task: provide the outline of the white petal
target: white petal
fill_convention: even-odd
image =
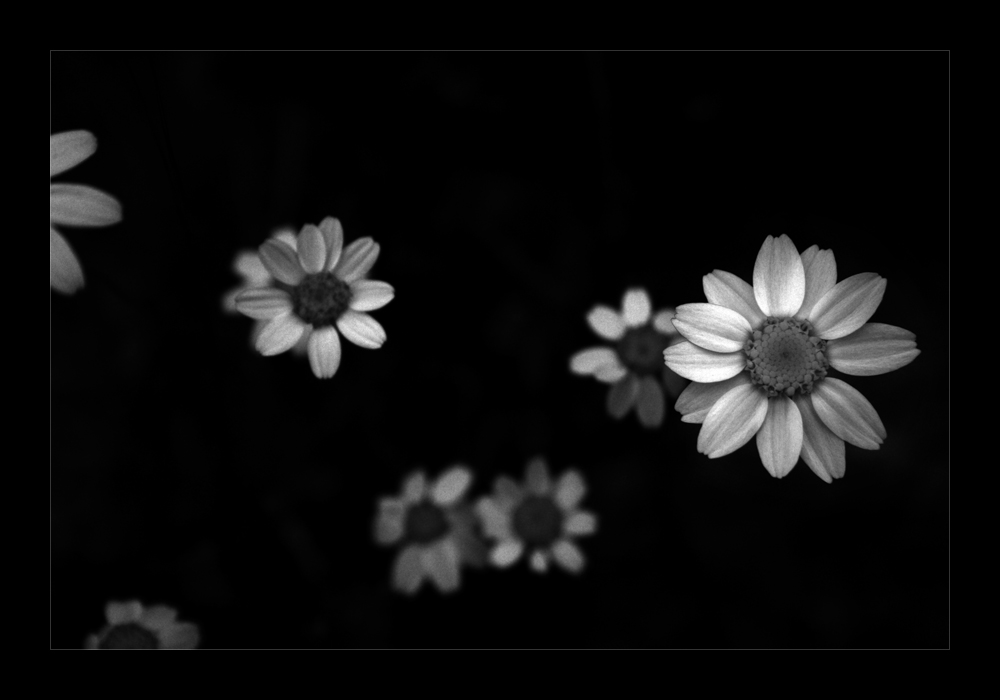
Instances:
[[[289,227],[284,228],[280,228],[274,231],[271,237],[289,246],[292,250],[297,252],[298,238],[295,230]]]
[[[144,610],[139,621],[140,624],[150,630],[158,632],[176,624],[177,610],[164,605],[156,605]]]
[[[833,433],[843,440],[864,449],[878,449],[886,436],[886,430],[872,404],[857,390],[839,379],[827,377],[818,383],[811,395],[814,408],[822,421]]]
[[[431,498],[439,505],[449,505],[459,500],[470,485],[472,480],[472,474],[470,470],[461,466],[454,466],[444,473],[438,478],[431,491]]]
[[[544,459],[540,457],[535,457],[529,461],[526,467],[525,485],[528,491],[538,495],[544,495],[548,493],[551,487],[550,479],[547,465]]]
[[[742,315],[755,328],[759,327],[763,322],[765,318],[756,301],[753,287],[737,276],[721,270],[717,270],[703,277],[703,288],[708,302],[728,308]]]
[[[200,642],[200,634],[197,625],[190,623],[182,623],[172,625],[160,633],[160,643],[162,649],[173,649],[177,650],[186,649],[196,649]]]
[[[531,556],[530,563],[532,569],[539,573],[546,573],[548,566],[548,558],[547,553],[541,550],[535,550]]]
[[[664,412],[664,399],[663,392],[657,380],[652,376],[646,376],[641,379],[637,401],[637,412],[641,424],[648,428],[659,427],[662,423]]]
[[[374,538],[377,543],[383,545],[393,544],[401,539],[404,533],[405,518],[408,506],[402,499],[390,498],[384,498],[379,502],[378,511],[376,518]]]
[[[587,314],[587,321],[596,334],[608,340],[619,340],[624,334],[626,328],[624,319],[614,310],[606,306],[596,306]]]
[[[312,370],[317,378],[332,378],[336,372],[341,361],[341,344],[336,328],[329,327],[314,329],[308,340],[308,353]]]
[[[326,242],[323,234],[318,227],[311,225],[305,225],[298,237],[297,253],[301,267],[307,274],[316,274],[323,270],[327,257]]]
[[[273,238],[264,242],[259,249],[261,261],[272,276],[285,284],[298,285],[305,276],[304,272],[299,262],[297,253],[292,247],[281,241]]]
[[[639,380],[634,373],[629,373],[613,386],[608,393],[606,405],[609,415],[616,419],[620,419],[625,416],[634,404],[639,392]]]
[[[364,237],[353,242],[344,250],[340,260],[333,269],[337,277],[349,284],[364,277],[370,270],[377,260],[381,248],[371,237]]]
[[[501,540],[509,538],[511,534],[510,526],[511,526],[510,514],[498,505],[497,500],[487,497],[483,497],[476,504],[476,514],[478,515],[485,535],[493,539]]]
[[[597,519],[595,515],[589,512],[583,511],[578,511],[571,514],[564,522],[564,533],[570,535],[579,536],[593,534],[597,528]]]
[[[790,398],[779,396],[769,400],[766,418],[756,436],[757,447],[764,466],[773,477],[781,478],[791,471],[798,461],[802,449],[803,433],[803,425],[799,410]]]
[[[261,320],[270,319],[289,313],[292,309],[291,297],[288,293],[280,289],[268,287],[246,288],[235,297],[235,309],[248,317]]]
[[[573,543],[568,540],[559,540],[553,547],[552,552],[555,559],[562,567],[571,573],[579,573],[584,567],[585,562],[584,557],[580,549]]]
[[[110,625],[120,625],[140,621],[143,611],[143,607],[141,603],[135,600],[124,602],[109,602],[106,606],[105,611],[106,619]]]
[[[519,559],[523,552],[524,548],[523,543],[517,540],[507,540],[497,545],[490,553],[490,559],[495,566],[503,568],[511,565]]]
[[[447,538],[424,549],[421,554],[423,568],[430,578],[435,582],[442,593],[449,593],[458,589],[460,581],[459,576],[459,556],[455,543],[452,538]]]
[[[262,329],[256,340],[256,349],[265,356],[273,356],[284,352],[292,348],[299,340],[305,330],[306,326],[292,314],[286,314],[274,318]]]
[[[844,373],[859,376],[869,376],[883,374],[900,368],[912,362],[921,351],[916,348],[915,335],[907,330],[886,324],[867,323],[856,331],[847,336],[829,341],[826,354],[832,367]]]
[[[570,511],[575,508],[582,500],[586,493],[586,485],[581,473],[576,470],[568,470],[562,474],[556,486],[554,497],[557,504],[565,511]]]
[[[257,252],[252,250],[244,250],[239,252],[234,260],[233,269],[239,275],[244,278],[245,285],[252,287],[258,287],[265,286],[270,283],[271,277],[261,261]]]
[[[54,228],[50,227],[50,286],[60,292],[71,295],[84,286],[84,278],[81,266],[76,256],[63,236],[57,232]]]
[[[386,282],[373,280],[362,279],[354,282],[350,285],[352,293],[350,308],[355,311],[370,311],[378,309],[389,303],[394,298],[394,288]]]
[[[627,327],[636,327],[644,325],[648,322],[651,312],[651,303],[647,293],[644,289],[638,288],[627,290],[624,295],[622,304],[623,312],[622,316]]]
[[[319,229],[322,233],[325,241],[326,246],[327,258],[325,262],[325,269],[329,271],[333,270],[337,265],[343,252],[343,229],[339,220],[333,217],[326,217],[319,225]]]
[[[395,588],[406,594],[413,594],[419,589],[425,572],[421,555],[421,548],[415,545],[410,545],[403,549],[398,556],[394,565],[393,582]]]
[[[411,474],[406,478],[403,488],[403,499],[408,503],[415,503],[419,502],[423,499],[427,489],[426,479],[424,473],[419,471]]]
[[[806,291],[803,303],[796,315],[800,318],[808,318],[810,312],[813,307],[836,283],[836,264],[833,252],[829,250],[820,250],[815,244],[801,254],[805,274],[806,286]]]
[[[816,475],[828,483],[832,483],[833,479],[844,477],[845,469],[845,443],[827,428],[814,409],[811,396],[800,396],[794,398],[802,419],[803,429],[803,439],[801,455],[803,459]]]
[[[571,357],[570,364],[571,371],[577,374],[592,374],[598,369],[607,365],[618,365],[617,355],[614,350],[608,347],[595,347],[579,351]]]
[[[615,383],[622,379],[629,371],[624,366],[620,364],[616,357],[614,362],[598,368],[594,373],[595,379],[607,383]]]
[[[698,437],[697,450],[713,459],[735,451],[751,439],[757,432],[765,420],[768,409],[768,400],[755,385],[747,383],[736,386],[717,400],[706,416]]]
[[[337,327],[347,340],[361,347],[369,349],[376,349],[382,346],[386,339],[386,334],[381,324],[368,314],[347,309],[336,322]]]
[[[672,320],[676,312],[674,308],[667,308],[661,310],[654,315],[652,323],[655,329],[664,335],[672,337],[678,335],[678,332],[674,326]]]
[[[92,155],[96,151],[97,141],[93,134],[84,130],[78,130],[50,135],[50,178],[68,170]]]
[[[50,222],[58,224],[76,226],[106,226],[119,222],[122,218],[121,204],[111,195],[91,187],[81,185],[53,184],[50,188]]]
[[[708,303],[681,304],[677,309],[673,322],[674,327],[689,341],[700,347],[714,352],[725,353],[741,351],[746,341],[753,333],[749,322],[743,315],[726,307]]]
[[[670,346],[664,350],[665,365],[682,377],[696,382],[709,383],[722,381],[738,375],[746,368],[746,357],[743,352],[719,353],[703,349],[687,341]]]
[[[736,386],[751,383],[748,373],[740,373],[734,377],[720,382],[706,383],[690,383],[679,396],[675,405],[675,409],[682,414],[682,421],[688,423],[703,423],[706,416],[716,401]]]
[[[813,308],[809,315],[816,334],[827,341],[849,335],[863,326],[874,313],[879,305],[885,292],[887,281],[875,273],[860,273],[843,280],[821,298]]]
[[[789,317],[794,316],[801,306],[805,295],[805,273],[801,258],[790,238],[786,234],[776,239],[768,235],[759,253],[754,267],[753,282],[754,296],[759,308],[766,316]]]

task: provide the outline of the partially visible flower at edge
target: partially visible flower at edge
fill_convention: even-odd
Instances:
[[[145,607],[137,600],[125,602],[109,602],[104,610],[108,624],[101,632],[89,636],[84,644],[86,649],[196,649],[200,641],[199,629],[194,623],[180,622],[176,621],[177,611],[172,608],[161,605]]]
[[[79,130],[50,135],[50,288],[65,294],[73,294],[84,286],[84,275],[78,259],[66,239],[59,232],[55,226],[93,227],[110,225],[119,222],[122,217],[120,204],[115,198],[104,192],[88,186],[73,184],[51,183],[51,178],[72,168],[88,158],[97,150],[97,140],[90,132]]]
[[[662,351],[667,347],[683,340],[672,324],[673,309],[665,308],[652,315],[650,298],[643,288],[630,288],[623,295],[621,314],[606,306],[596,306],[587,314],[587,321],[596,334],[603,338],[618,343],[615,347],[591,347],[576,353],[570,358],[570,370],[576,374],[592,375],[600,381],[613,384],[607,396],[607,411],[613,418],[622,419],[634,405],[641,424],[648,429],[662,425],[664,413],[664,395],[657,375],[662,375],[662,381],[668,395],[676,399],[687,382],[662,363]]]
[[[829,367],[849,375],[868,376],[890,372],[909,364],[919,353],[913,332],[881,323],[866,323],[882,301],[887,282],[875,273],[859,273],[837,283],[834,253],[812,246],[800,255],[787,234],[775,239],[769,235],[760,249],[754,268],[752,287],[734,274],[717,270],[702,279],[707,302],[679,306],[673,324],[687,340],[663,351],[666,365],[693,382],[678,399],[675,407],[686,422],[703,424],[698,437],[698,451],[714,458],[731,453],[755,436],[762,462],[772,476],[780,478],[792,470],[800,456],[819,477],[829,483],[845,474],[845,441],[864,449],[878,449],[887,433],[874,407],[860,392],[841,380],[826,376]]]

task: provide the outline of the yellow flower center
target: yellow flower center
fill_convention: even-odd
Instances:
[[[819,380],[826,376],[829,363],[825,354],[827,342],[812,334],[812,327],[809,321],[768,317],[761,328],[755,331],[743,347],[747,358],[746,368],[750,373],[752,382],[762,388],[770,398],[783,393],[789,397],[799,394],[809,394]]]
[[[317,327],[332,326],[348,308],[353,295],[349,285],[330,272],[322,272],[317,274],[306,275],[300,284],[291,288],[291,292],[294,313],[305,322]]]

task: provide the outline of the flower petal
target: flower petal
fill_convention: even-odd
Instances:
[[[421,548],[415,545],[409,545],[401,551],[396,560],[393,573],[393,584],[396,589],[407,594],[413,594],[419,589],[425,572],[421,555]]]
[[[737,375],[745,369],[746,357],[743,352],[719,353],[704,349],[688,341],[684,341],[666,348],[663,352],[666,366],[682,377],[696,382],[709,383],[722,381]]]
[[[593,534],[597,528],[597,519],[595,515],[589,512],[583,511],[577,511],[568,516],[564,522],[563,532],[566,534],[577,536],[588,535]]]
[[[341,343],[336,328],[329,327],[314,329],[308,340],[308,353],[311,367],[316,378],[332,378],[336,372],[341,361]]]
[[[587,491],[586,484],[581,473],[573,468],[563,473],[560,477],[555,489],[554,498],[557,504],[565,511],[571,511],[581,502]]]
[[[805,274],[801,257],[790,238],[785,234],[776,239],[769,235],[758,254],[754,269],[753,280],[754,295],[758,306],[765,316],[788,317],[794,316],[801,306],[805,295]]]
[[[193,623],[177,623],[160,632],[160,643],[162,649],[196,649],[200,642],[200,635],[198,627]]]
[[[592,374],[598,369],[607,365],[618,364],[617,355],[614,350],[608,347],[595,347],[580,351],[573,355],[570,360],[570,368],[573,373],[586,375],[587,374]]]
[[[823,296],[811,310],[808,319],[813,324],[815,333],[825,340],[837,339],[848,335],[861,328],[874,313],[882,300],[888,281],[874,273],[860,273],[841,281]]]
[[[806,286],[806,293],[802,304],[796,315],[800,318],[807,318],[812,308],[836,283],[836,264],[833,252],[829,250],[821,250],[818,246],[814,245],[801,254],[805,274]]]
[[[383,281],[360,279],[350,285],[352,296],[350,303],[350,309],[357,311],[370,311],[378,309],[389,303],[394,297],[394,288],[389,284]]]
[[[459,500],[470,485],[472,480],[472,474],[470,470],[462,466],[455,466],[443,473],[436,481],[431,490],[431,497],[434,502],[441,506],[449,505]]]
[[[637,403],[637,411],[640,423],[647,428],[659,427],[662,423],[664,414],[664,399],[663,392],[657,380],[652,376],[645,376],[640,381]]]
[[[503,540],[511,537],[511,525],[510,514],[500,507],[495,499],[483,497],[476,504],[476,513],[479,517],[484,534],[492,539]]]
[[[308,274],[316,274],[323,270],[327,257],[326,242],[323,234],[317,226],[311,225],[304,225],[298,237],[297,250],[299,261],[303,270]]]
[[[839,379],[827,377],[818,383],[811,395],[813,406],[823,423],[839,438],[864,449],[878,449],[886,436],[886,430],[872,404],[857,390]]]
[[[606,306],[596,306],[587,314],[587,321],[596,334],[608,340],[618,340],[622,338],[626,328],[624,319],[619,313]]]
[[[568,540],[563,539],[556,542],[552,549],[552,554],[555,559],[563,568],[571,573],[577,573],[581,572],[585,564],[584,556],[578,546]]]
[[[421,556],[423,568],[442,593],[451,593],[459,588],[459,558],[458,551],[452,538],[447,538],[441,541],[423,549]]]
[[[827,428],[814,409],[811,396],[799,396],[794,399],[801,416],[803,427],[802,458],[815,474],[828,483],[832,483],[833,479],[843,477],[845,470],[845,443]]]
[[[122,221],[122,208],[117,199],[104,192],[88,186],[67,184],[52,184],[50,188],[50,221],[57,224],[76,226],[106,226]]]
[[[379,502],[375,525],[374,539],[377,543],[383,545],[393,544],[401,539],[404,533],[405,518],[408,506],[404,500],[396,498],[383,498]]]
[[[757,447],[764,466],[773,477],[781,478],[790,472],[798,461],[801,452],[803,439],[803,424],[799,411],[792,399],[782,396],[767,401],[768,406],[766,418],[756,436]]]
[[[734,274],[720,270],[716,270],[703,277],[703,290],[709,303],[719,305],[735,311],[748,320],[752,327],[757,328],[763,323],[765,316],[760,309],[755,298],[753,287]]]
[[[371,237],[364,237],[353,242],[345,249],[339,261],[332,270],[340,279],[349,284],[364,277],[370,270],[377,260],[381,248]]]
[[[282,353],[292,348],[299,340],[307,326],[292,314],[285,314],[274,318],[261,330],[256,340],[256,348],[262,355],[271,356]]]
[[[671,337],[675,336],[679,333],[673,325],[672,320],[676,313],[675,309],[671,308],[665,308],[655,314],[652,321],[654,328],[662,334]]]
[[[505,476],[499,476],[494,483],[494,491],[496,495],[495,501],[499,508],[506,511],[510,511],[519,504],[525,495],[522,488],[512,478]]]
[[[403,489],[403,500],[408,503],[417,503],[423,500],[427,490],[426,478],[423,472],[418,471],[409,475],[404,482]]]
[[[297,252],[297,248],[298,242],[297,235],[294,229],[290,227],[276,229],[273,233],[271,237],[289,246],[292,250]]]
[[[525,485],[528,492],[538,495],[544,495],[548,493],[551,487],[551,483],[547,465],[544,459],[540,457],[535,457],[529,461],[526,467],[525,478]]]
[[[272,238],[264,242],[258,249],[263,264],[272,276],[283,283],[291,285],[297,285],[304,279],[305,274],[299,262],[297,253],[292,247],[280,240]]]
[[[507,540],[498,544],[490,553],[490,559],[495,566],[503,568],[511,565],[517,561],[523,553],[524,547],[523,543],[517,540]]]
[[[349,341],[360,347],[371,349],[376,349],[382,346],[386,339],[386,334],[380,323],[366,313],[350,310],[346,310],[336,322],[338,329]]]
[[[678,306],[672,324],[687,340],[704,349],[722,353],[740,352],[753,331],[748,320],[741,314],[723,306],[707,303],[693,303]]]
[[[548,555],[546,551],[541,550],[537,550],[532,553],[530,560],[530,564],[532,569],[539,573],[546,573],[548,566]]]
[[[698,437],[697,450],[713,459],[730,453],[741,447],[755,435],[765,420],[768,410],[768,401],[762,392],[750,382],[736,386],[717,400],[706,416]]]
[[[143,611],[143,607],[141,603],[135,600],[124,602],[109,602],[106,606],[105,611],[106,619],[110,625],[120,625],[140,621]]]
[[[73,294],[84,286],[84,277],[80,263],[65,238],[50,226],[50,286],[60,292],[67,294]]]
[[[614,418],[621,419],[633,406],[638,395],[639,387],[639,381],[635,374],[629,373],[611,387],[607,397],[607,412]]]
[[[50,135],[50,178],[68,170],[89,157],[96,151],[97,141],[93,134],[84,130],[78,130]]]
[[[324,270],[331,271],[336,267],[343,251],[343,229],[339,220],[333,217],[326,217],[319,225],[319,229],[322,233],[324,238],[327,256],[325,263]]]
[[[157,605],[149,608],[145,609],[139,621],[140,624],[150,630],[158,632],[174,624],[177,616],[177,610],[164,605]]]
[[[626,291],[623,297],[622,307],[623,311],[622,315],[626,326],[633,328],[646,324],[649,319],[651,311],[651,303],[648,294],[644,289],[638,288],[634,288]]]
[[[267,320],[289,313],[292,309],[291,297],[288,293],[280,289],[268,287],[246,288],[236,296],[235,303],[236,310],[245,315],[254,319]]]
[[[690,383],[680,395],[675,405],[675,409],[682,414],[682,422],[691,423],[703,423],[706,415],[718,400],[732,389],[739,385],[751,383],[747,373],[742,373],[724,381],[709,383]]]
[[[243,250],[239,252],[234,260],[233,271],[243,277],[245,285],[252,287],[259,287],[264,286],[270,283],[271,277],[261,261],[257,251],[251,250]]]
[[[921,351],[916,348],[915,335],[907,330],[886,324],[874,323],[867,323],[849,335],[830,341],[827,346],[827,357],[834,368],[847,374],[859,376],[869,376],[883,374],[900,368],[912,362]]]
[[[616,357],[613,363],[602,366],[595,370],[594,375],[595,379],[607,383],[615,383],[624,377],[629,371],[620,363]]]

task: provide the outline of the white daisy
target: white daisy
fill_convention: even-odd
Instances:
[[[456,466],[443,473],[433,484],[428,484],[423,472],[415,472],[404,481],[402,495],[398,498],[383,498],[379,500],[374,533],[376,542],[382,545],[400,545],[400,551],[394,564],[393,586],[404,593],[413,594],[419,589],[425,577],[434,582],[443,594],[457,590],[460,584],[460,567],[465,564],[477,566],[483,562],[482,544],[474,536],[475,517],[463,498],[472,481],[472,473],[466,467]]]
[[[338,332],[360,347],[375,349],[385,342],[386,334],[381,325],[366,312],[380,308],[393,299],[394,289],[385,282],[365,279],[377,259],[380,248],[371,238],[361,238],[343,249],[343,232],[340,221],[328,216],[319,226],[305,225],[298,235],[295,246],[276,238],[270,239],[259,247],[260,261],[275,280],[274,286],[245,289],[235,299],[237,310],[252,318],[269,321],[256,337],[256,347],[264,356],[276,355],[291,349],[305,336],[310,361],[315,377],[330,378],[337,372],[341,358],[341,345]]]
[[[662,353],[665,348],[683,340],[672,324],[673,309],[667,308],[652,314],[650,298],[644,289],[634,288],[624,292],[621,314],[606,306],[597,306],[588,313],[587,320],[594,332],[604,339],[617,342],[614,347],[603,346],[585,349],[572,356],[569,367],[573,373],[584,375],[592,375],[600,381],[613,384],[607,396],[607,411],[613,417],[620,420],[635,405],[641,425],[649,428],[661,426],[664,414],[664,389],[673,398],[680,394],[686,382],[662,363]]]
[[[79,261],[66,240],[56,229],[56,225],[85,227],[106,226],[116,223],[122,219],[120,202],[108,194],[88,186],[72,184],[51,183],[51,178],[68,170],[90,157],[96,151],[97,139],[89,132],[81,130],[50,135],[50,287],[65,294],[72,294],[84,286],[84,277]]]
[[[867,323],[882,300],[887,282],[875,273],[860,273],[836,283],[837,271],[833,252],[813,246],[800,255],[788,235],[776,238],[768,236],[757,257],[751,286],[734,274],[717,270],[702,279],[707,302],[679,306],[673,324],[687,340],[664,350],[665,364],[693,382],[679,397],[676,406],[686,422],[703,424],[698,437],[698,450],[713,459],[731,453],[754,437],[764,466],[777,479],[792,471],[800,456],[818,476],[829,483],[845,474],[845,441],[865,449],[878,449],[887,433],[875,409],[862,394],[843,381],[827,376],[830,368],[851,375],[864,376],[882,374],[905,366],[918,356],[914,333],[882,323]]]
[[[146,608],[137,600],[125,602],[108,602],[105,611],[108,624],[100,633],[89,636],[85,644],[86,649],[196,649],[201,638],[196,624],[176,621],[177,611],[169,607],[160,605]]]
[[[585,562],[583,554],[574,541],[575,537],[595,533],[597,525],[596,515],[577,508],[586,491],[586,486],[580,473],[574,470],[565,471],[554,485],[549,476],[546,462],[541,458],[535,458],[527,464],[524,489],[507,477],[500,477],[495,481],[494,496],[481,498],[476,506],[485,534],[495,540],[496,544],[490,553],[490,559],[496,566],[505,567],[511,565],[527,551],[532,569],[539,572],[546,572],[550,558],[554,559],[569,572],[578,573],[583,569]]]

